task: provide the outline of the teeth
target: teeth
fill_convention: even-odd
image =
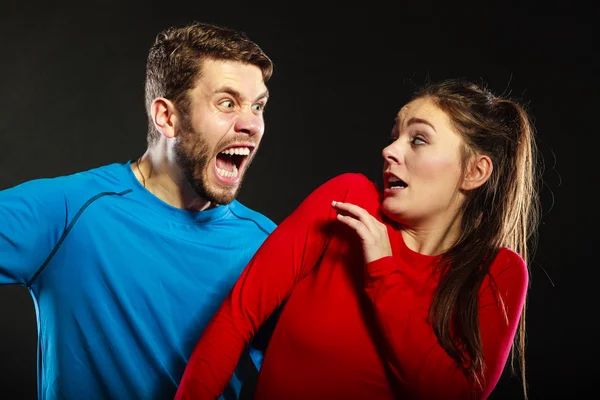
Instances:
[[[250,149],[247,147],[237,147],[235,148],[230,148],[223,151],[222,152],[223,154],[232,155],[242,155],[246,156],[250,154]]]
[[[388,178],[388,184],[390,188],[393,187],[400,187],[402,188],[407,186],[402,180],[396,177],[392,176]]]
[[[236,165],[234,163],[233,165],[233,171],[227,171],[218,167],[216,167],[216,170],[219,175],[223,177],[230,178],[236,178],[238,175],[238,170]]]

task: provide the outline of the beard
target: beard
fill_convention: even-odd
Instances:
[[[244,175],[241,176],[239,182],[234,189],[230,186],[220,185],[218,182],[211,184],[208,173],[209,163],[215,155],[210,151],[210,147],[208,143],[203,137],[201,133],[194,130],[188,118],[183,118],[182,126],[174,148],[177,163],[182,170],[187,181],[195,192],[202,198],[207,200],[214,204],[222,205],[231,203],[237,196],[241,188]],[[245,169],[249,166],[251,160],[248,160]]]

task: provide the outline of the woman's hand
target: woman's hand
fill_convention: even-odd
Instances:
[[[386,225],[380,222],[365,210],[357,205],[333,201],[331,206],[338,212],[337,219],[351,228],[357,233],[361,240],[365,262],[368,263],[387,256],[393,256]]]

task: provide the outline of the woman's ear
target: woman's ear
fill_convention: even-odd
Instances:
[[[493,165],[491,159],[486,155],[475,155],[470,161],[460,189],[467,190],[472,190],[477,188],[484,184],[489,178],[493,170]]]

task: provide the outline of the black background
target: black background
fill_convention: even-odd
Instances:
[[[239,200],[280,223],[306,195],[324,181],[344,171],[360,172],[379,182],[382,162],[380,151],[386,143],[395,115],[415,87],[427,80],[460,77],[486,82],[495,93],[508,93],[527,105],[534,119],[545,164],[542,223],[539,230],[539,244],[531,268],[531,284],[528,311],[527,357],[530,398],[588,398],[582,394],[596,379],[596,372],[584,363],[597,352],[593,345],[593,328],[582,326],[591,302],[580,302],[576,309],[568,304],[583,292],[583,281],[573,284],[581,273],[576,213],[576,142],[592,144],[597,132],[591,123],[597,113],[597,49],[593,44],[590,11],[574,12],[547,4],[543,7],[509,2],[461,4],[456,2],[434,3],[423,1],[347,5],[343,2],[285,3],[274,5],[250,2],[85,2],[60,5],[25,1],[0,4],[0,190],[30,179],[68,174],[106,164],[138,158],[145,150],[146,119],[143,102],[144,69],[147,51],[159,29],[195,20],[226,25],[245,31],[275,62],[275,72],[268,86],[272,95],[265,116],[267,129],[258,155],[248,173]],[[36,317],[31,298],[24,287],[10,286],[0,289],[0,397],[24,399],[36,398]],[[506,372],[491,398],[495,399],[521,398],[519,381]]]

